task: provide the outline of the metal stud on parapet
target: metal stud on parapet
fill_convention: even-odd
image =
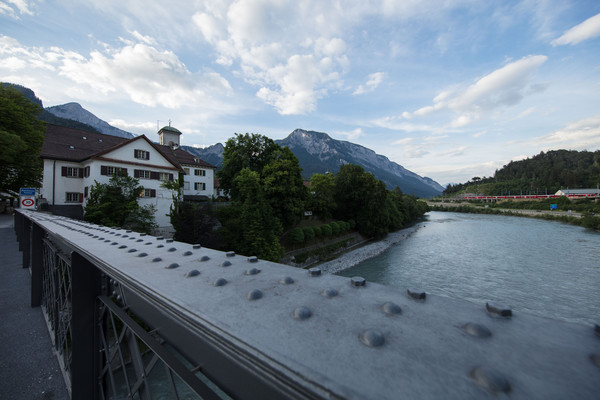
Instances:
[[[422,290],[418,289],[407,289],[407,293],[409,297],[413,299],[418,300],[424,301],[426,298],[426,292]]]
[[[361,277],[355,276],[350,279],[350,282],[351,286],[356,287],[362,287],[366,286],[366,281],[365,279]]]
[[[310,276],[314,277],[321,276],[321,269],[317,267],[313,267],[308,270],[309,277]]]
[[[487,304],[486,302],[486,309],[488,313],[502,317],[511,317],[512,315],[512,310],[508,307],[502,306],[488,302]]]
[[[486,367],[480,366],[473,369],[469,374],[469,375],[477,384],[495,394],[510,392],[511,386],[508,380],[497,370]]]

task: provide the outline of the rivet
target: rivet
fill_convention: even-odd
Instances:
[[[352,277],[350,282],[352,287],[361,287],[366,285],[366,281],[365,279],[361,277],[355,276],[356,277]]]
[[[600,354],[591,354],[590,357],[591,362],[598,367],[600,367]]]
[[[198,275],[201,273],[198,270],[194,269],[192,270],[187,273],[186,272],[186,277],[193,277]]]
[[[160,236],[155,238],[157,239],[155,240],[164,240],[164,237]]]
[[[321,274],[321,269],[318,267],[313,267],[309,269],[308,272],[309,275],[314,277],[322,275]]]
[[[119,243],[115,242],[112,242],[111,245],[116,245]]]
[[[297,320],[305,320],[311,317],[312,313],[310,309],[304,306],[302,306],[295,309],[292,314],[293,318]]]
[[[256,268],[253,268],[245,271],[245,275],[255,275],[261,272],[261,270]]]
[[[392,315],[397,315],[402,313],[402,310],[400,306],[394,303],[390,302],[386,302],[381,306],[381,310],[387,315],[394,316]]]
[[[166,239],[166,243],[172,243],[173,241],[173,239]]]
[[[479,366],[475,368],[470,372],[469,376],[479,385],[485,388],[495,394],[500,393],[498,392],[508,393],[511,389],[510,385],[508,381],[502,374],[497,371],[493,369]]]
[[[168,252],[173,252],[177,250],[175,247],[172,247],[168,249]]]
[[[233,251],[228,251],[227,253],[226,251],[226,256],[229,257],[233,257],[237,254]]]
[[[159,248],[163,248],[165,246],[162,244],[160,244],[155,247]]]
[[[126,245],[122,245],[117,248],[122,249],[129,247]]]
[[[285,276],[280,282],[283,284],[292,284],[294,283],[294,279],[289,276]]]
[[[129,235],[124,235],[121,237],[125,238],[129,237]]]
[[[131,236],[131,238],[130,236],[128,240],[135,240],[135,237]]]
[[[143,239],[137,239],[136,242],[143,242]]]
[[[165,268],[170,269],[174,269],[179,267],[179,264],[177,263],[173,263],[169,265]]]
[[[140,233],[140,236],[145,236],[148,234],[144,233]]]
[[[205,255],[201,257],[200,260],[202,262],[204,262],[210,260],[210,257],[206,255]]]
[[[261,291],[257,289],[254,289],[248,293],[247,298],[249,300],[257,300],[263,297],[261,296],[263,295]]]
[[[143,252],[139,254],[138,257],[146,257],[148,254],[144,252]]]
[[[475,323],[467,323],[461,327],[465,332],[472,336],[484,338],[492,336],[492,332],[486,327],[483,325]]]
[[[100,236],[96,235],[91,236],[94,238],[98,238]]]
[[[409,296],[410,297],[417,300],[424,300],[426,299],[426,295],[425,291],[420,290],[416,289],[407,289],[407,293]]]
[[[119,237],[122,235],[118,233],[116,234],[114,235],[118,237]]]
[[[153,243],[149,242],[145,242],[147,243],[144,243],[144,245],[150,245]]]
[[[126,230],[126,233],[130,233],[133,231],[131,230]]]
[[[512,316],[512,312],[510,308],[501,306],[494,304],[488,302],[487,304],[486,302],[486,310],[490,313],[498,315],[504,317],[510,317]]]
[[[133,249],[128,250],[128,253],[132,253],[137,251],[138,250],[131,248]]]
[[[233,264],[229,261],[224,261],[221,265],[221,267],[228,267],[232,265]]]
[[[259,262],[258,261],[258,257],[256,256],[251,256],[247,258],[248,262],[253,263]]]
[[[111,240],[109,239],[105,239],[104,242],[111,242]]]
[[[193,249],[200,249],[201,247],[201,245],[199,244],[193,244]]]
[[[218,287],[226,285],[228,283],[226,279],[224,278],[219,278],[214,282],[214,286]]]
[[[193,254],[193,252],[191,251],[187,251],[183,253],[184,256],[188,256]]]
[[[339,294],[337,290],[333,288],[326,288],[328,289],[324,289],[321,293],[324,297],[329,298],[333,298],[337,296]]]
[[[158,257],[156,257],[151,261],[154,262],[158,262],[162,261],[162,258]]]
[[[383,334],[379,331],[371,329],[369,329],[359,334],[359,338],[362,343],[369,347],[380,347],[385,343],[385,339]]]

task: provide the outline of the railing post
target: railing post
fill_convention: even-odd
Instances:
[[[30,256],[31,234],[31,229],[32,221],[24,217],[22,225],[22,239],[20,243],[20,250],[22,250],[22,268],[29,268],[30,262]]]
[[[97,373],[98,357],[99,353],[98,348],[96,300],[99,293],[100,274],[97,268],[80,254],[73,252],[71,256],[72,308],[72,319],[71,324],[72,331],[71,390],[72,399],[97,399],[98,388]]]
[[[35,223],[32,223],[31,232],[31,243],[30,241],[31,257],[31,307],[37,307],[41,305],[43,288],[43,237],[44,231],[42,227]]]

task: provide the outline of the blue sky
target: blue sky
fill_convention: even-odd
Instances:
[[[225,141],[236,133],[256,132],[279,140],[298,128],[325,132],[336,138],[361,144],[419,174],[433,178],[441,184],[463,182],[475,176],[490,176],[506,163],[553,149],[596,150],[600,148],[600,1],[591,1],[371,0],[352,1],[298,0],[176,1],[128,0],[79,1],[0,0],[0,80],[31,87],[47,106],[76,102],[110,124],[157,141],[156,127],[171,123],[183,132],[182,144],[204,146]]]

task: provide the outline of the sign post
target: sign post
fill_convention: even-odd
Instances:
[[[35,201],[36,189],[34,188],[20,188],[20,194],[19,207],[23,209],[35,209]]]

